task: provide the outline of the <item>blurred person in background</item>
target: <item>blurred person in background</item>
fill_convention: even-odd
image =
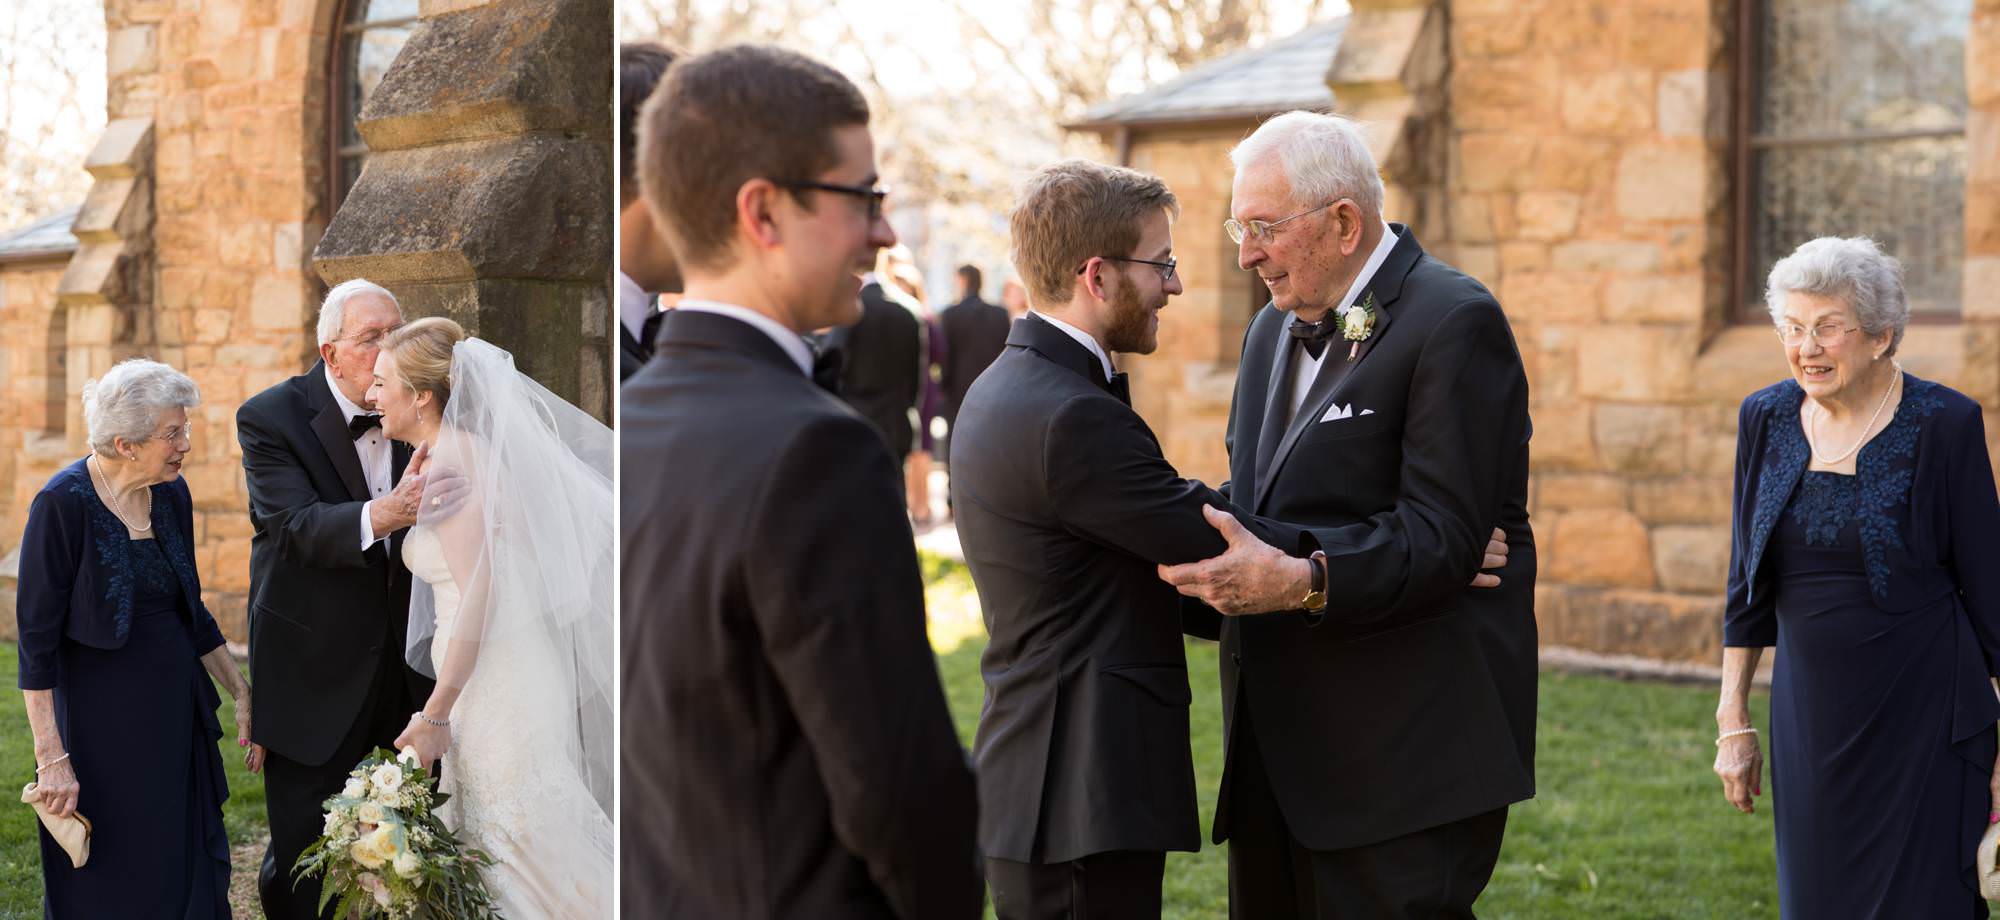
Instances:
[[[634,42],[620,46],[620,190],[618,300],[620,351],[620,381],[628,378],[650,358],[664,300],[659,295],[678,292],[682,283],[676,259],[641,198],[635,167],[636,146],[634,132],[640,108],[651,95],[676,57],[672,50],[655,42]]]

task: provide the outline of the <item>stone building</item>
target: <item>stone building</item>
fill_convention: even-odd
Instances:
[[[1140,408],[1161,434],[1170,458],[1189,474],[1214,481],[1225,475],[1222,429],[1246,319],[1266,300],[1223,233],[1231,174],[1225,151],[1262,117],[1299,106],[1328,106],[1368,122],[1389,191],[1388,218],[1409,223],[1426,247],[1489,284],[1510,316],[1531,378],[1534,426],[1531,504],[1541,561],[1537,605],[1544,644],[1686,662],[1718,661],[1737,406],[1746,394],[1787,374],[1758,291],[1771,264],[1805,239],[1829,233],[1873,235],[1906,262],[1915,317],[1899,358],[1909,370],[1960,389],[1988,406],[1988,445],[2000,444],[2000,222],[2000,0],[1926,0],[1892,5],[1845,0],[1352,0],[1352,14],[1279,43],[1211,63],[1133,97],[1102,103],[1073,128],[1100,133],[1122,161],[1165,177],[1185,208],[1175,242],[1188,289],[1163,318],[1160,352],[1131,362]]]
[[[313,364],[317,302],[330,284],[365,276],[395,290],[410,315],[447,315],[514,353],[522,370],[602,419],[610,416],[611,0],[104,0],[108,37],[108,126],[85,165],[95,183],[72,223],[30,229],[0,247],[0,368],[5,369],[0,431],[0,551],[12,555],[30,498],[53,471],[86,452],[79,397],[83,382],[128,356],[152,356],[190,373],[204,395],[185,475],[195,500],[198,559],[209,604],[232,640],[244,640],[250,525],[233,414],[246,397]]]

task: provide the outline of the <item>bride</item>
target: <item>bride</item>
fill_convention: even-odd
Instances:
[[[469,844],[495,857],[487,882],[501,915],[514,919],[602,917],[612,913],[611,730],[611,595],[612,573],[611,434],[607,428],[516,370],[511,355],[442,318],[425,318],[391,332],[379,354],[369,395],[381,410],[385,435],[420,447],[412,465],[459,474],[434,477],[401,550],[414,577],[407,654],[412,667],[436,678],[436,688],[394,745],[414,749],[425,764],[444,758],[442,818]]]

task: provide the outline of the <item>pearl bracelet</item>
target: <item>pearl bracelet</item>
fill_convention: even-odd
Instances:
[[[437,720],[431,718],[421,710],[413,714],[415,717],[430,725],[438,727],[449,727],[450,723],[448,718],[444,720]]]
[[[37,775],[46,769],[64,761],[70,757],[70,752],[65,753],[53,759],[45,764],[38,764],[35,771]]]
[[[1754,727],[1747,727],[1723,732],[1717,736],[1716,743],[1718,747],[1725,740],[1732,737],[1748,734],[1757,734],[1759,730]]]

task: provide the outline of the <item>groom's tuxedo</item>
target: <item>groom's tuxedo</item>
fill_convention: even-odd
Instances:
[[[849,407],[816,386],[781,340],[791,334],[686,303],[664,319],[655,356],[622,390],[621,457],[622,904],[625,915],[669,918],[970,920],[980,914],[980,887],[973,839],[975,794],[926,636],[921,579],[894,464],[879,434]]]
[[[1268,543],[1292,549],[1300,534],[1250,519],[1212,490],[1177,475],[1152,432],[1127,403],[1123,375],[1107,381],[1104,364],[1088,347],[1038,314],[1015,320],[1001,356],[973,383],[961,408],[952,442],[951,485],[960,538],[991,638],[980,662],[986,690],[975,750],[980,796],[980,838],[1001,917],[1158,916],[1160,853],[1199,849],[1179,594],[1157,576],[1156,565],[1192,562],[1222,553],[1226,544],[1200,513],[1204,503],[1230,510]],[[1149,878],[1092,864],[1092,858],[1127,851],[1151,852]],[[1049,888],[1068,893],[1072,879],[1084,890],[1074,898],[1045,896]],[[1122,879],[1111,891],[1101,887],[1105,877]],[[1116,902],[1127,910],[1106,913],[1104,903]]]
[[[1288,425],[1283,422],[1294,364],[1305,351],[1285,331],[1291,316],[1266,306],[1247,329],[1228,431],[1232,499],[1270,517],[1306,527],[1329,556],[1329,603],[1323,618],[1294,613],[1232,618],[1223,622],[1221,667],[1228,758],[1213,836],[1231,842],[1233,915],[1260,917],[1292,915],[1260,897],[1291,902],[1290,887],[1241,877],[1239,870],[1290,865],[1287,849],[1347,855],[1314,863],[1322,904],[1339,900],[1344,916],[1373,916],[1366,903],[1417,903],[1432,896],[1469,906],[1493,866],[1507,805],[1532,796],[1536,689],[1535,552],[1526,509],[1529,427],[1526,378],[1506,317],[1483,285],[1425,253],[1407,228],[1396,226],[1396,242],[1357,300],[1372,292],[1377,327],[1350,362],[1348,342],[1335,340]],[[1498,589],[1469,588],[1493,525],[1505,529],[1510,552]],[[1372,857],[1380,864],[1412,864],[1396,879],[1376,872],[1357,893],[1350,871]],[[1456,836],[1414,837],[1443,827]],[[1450,892],[1410,891],[1436,883]]]
[[[400,532],[362,549],[362,511],[371,495],[346,417],[329,385],[323,363],[305,373],[273,386],[246,401],[237,414],[252,524],[250,619],[250,667],[255,696],[252,737],[268,751],[265,786],[273,840],[259,881],[265,913],[276,920],[313,916],[319,886],[310,880],[292,888],[292,861],[322,832],[321,801],[336,791],[353,765],[374,746],[388,746],[429,691],[429,682],[403,664],[410,578],[400,559]],[[406,447],[393,445],[389,482],[393,483],[410,457]]]

